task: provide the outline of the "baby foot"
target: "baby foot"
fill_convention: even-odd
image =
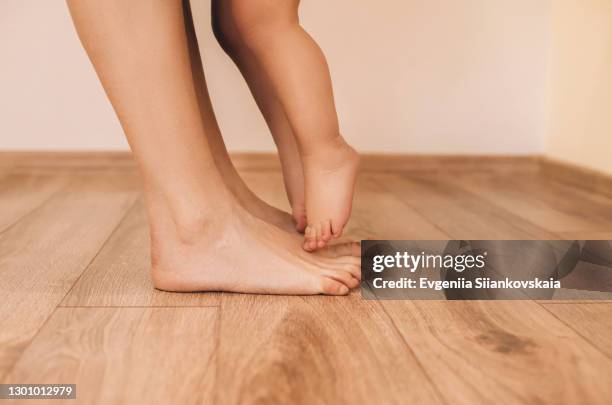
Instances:
[[[331,239],[339,237],[342,233],[351,213],[353,194],[359,158],[355,150],[340,137],[332,146],[324,148],[319,152],[306,155],[302,157],[304,167],[307,223],[303,247],[306,251],[312,251],[323,248]]]

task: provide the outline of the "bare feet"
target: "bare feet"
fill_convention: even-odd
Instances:
[[[300,244],[304,236],[299,233],[300,227],[303,232],[305,225],[305,210],[303,198],[303,178],[302,167],[298,154],[297,159],[299,166],[292,165],[292,169],[299,169],[299,173],[294,177],[290,174],[284,173],[284,177],[287,188],[290,200],[293,206],[293,216],[290,214],[267,203],[257,196],[242,180],[236,172],[227,175],[224,181],[242,207],[252,215],[286,232],[286,237],[291,238],[296,244]],[[325,247],[314,252],[320,257],[361,256],[360,243],[346,240]],[[292,199],[289,188],[301,190],[301,199]],[[296,209],[295,201],[300,201],[301,208]],[[299,211],[303,217],[301,221],[298,220],[299,216]],[[295,180],[289,182],[288,178],[295,178]]]
[[[315,153],[302,156],[305,177],[306,211],[308,224],[306,228],[303,248],[308,251],[312,251],[322,248],[334,237],[340,237],[351,213],[354,187],[357,172],[359,157],[355,150],[345,142],[343,138],[339,136],[332,144]]]
[[[191,225],[178,228],[169,219],[165,222],[158,218],[152,226],[152,276],[155,287],[162,290],[182,292],[201,291],[222,291],[246,293],[311,295],[316,294],[343,295],[360,283],[360,258],[350,256],[328,257],[315,256],[304,252],[294,238],[288,238],[286,232],[248,214],[241,207],[235,207],[209,221],[195,221]]]
[[[350,256],[357,257],[361,258],[361,246],[359,242],[349,241],[345,241],[332,244],[329,244],[323,248],[316,251],[311,254],[317,255],[323,257],[327,257],[334,258],[344,256]]]
[[[247,190],[242,193],[241,204],[250,214],[270,224],[275,226],[286,233],[286,237],[291,239],[297,244],[302,244],[304,236],[298,232],[295,217],[295,209],[292,215],[265,202],[244,185]],[[361,257],[361,250],[359,242],[348,240],[339,240],[313,252],[311,252],[319,256],[331,258],[343,256],[348,256]]]
[[[297,234],[296,229],[296,222],[292,215],[267,203],[260,198],[250,189],[243,182],[241,185],[233,187],[235,188],[234,195],[242,207],[252,215],[290,234]]]

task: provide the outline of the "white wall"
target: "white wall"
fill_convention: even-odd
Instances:
[[[81,48],[71,23],[67,8],[63,0],[0,0],[0,149],[118,149],[127,148],[120,126],[89,62]]]
[[[552,24],[550,91],[550,123],[546,149],[547,155],[555,159],[601,171],[612,175],[612,0],[556,0],[553,5]]]
[[[304,24],[326,52],[331,66],[342,129],[346,136],[362,151],[420,153],[526,154],[542,152],[546,130],[546,87],[550,0],[406,0],[402,1],[338,0],[331,2],[303,0],[301,13]],[[0,149],[123,149],[127,147],[115,117],[78,42],[63,0],[1,0],[0,5]],[[209,28],[209,0],[195,0],[194,10],[200,30],[206,68],[214,104],[228,144],[235,151],[272,151],[273,144],[237,70],[215,43]]]

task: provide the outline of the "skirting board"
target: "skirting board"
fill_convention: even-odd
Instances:
[[[478,156],[456,155],[407,155],[375,154],[361,154],[360,169],[365,172],[379,172],[446,171],[452,170],[469,171],[489,170],[514,172],[521,171],[534,171],[538,169],[538,156]],[[62,152],[8,151],[0,153],[0,170],[10,170],[14,171],[43,169],[48,170],[81,170],[85,171],[100,170],[132,170],[137,168],[130,152],[95,152],[91,151],[77,152]],[[280,162],[277,155],[272,153],[231,153],[231,159],[238,170],[265,171],[275,171],[280,170]]]
[[[370,173],[383,172],[389,173],[396,172],[484,172],[533,173],[540,172],[554,180],[575,185],[594,192],[612,195],[612,176],[539,156],[499,156],[487,155],[483,156],[461,155],[413,155],[361,154],[361,171]],[[0,171],[5,173],[32,172],[58,172],[125,171],[136,171],[136,166],[130,152],[97,152],[91,151],[79,152],[0,151]],[[268,153],[232,153],[232,159],[238,170],[263,171],[280,171],[280,163],[276,154]]]
[[[542,173],[551,178],[564,183],[568,183],[586,190],[608,195],[612,197],[612,176],[593,170],[547,158],[540,158],[540,169]]]

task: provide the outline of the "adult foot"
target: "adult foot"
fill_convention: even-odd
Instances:
[[[260,198],[243,183],[238,191],[233,193],[241,206],[252,215],[288,233],[297,233],[296,230],[297,223],[292,215],[267,203]]]
[[[304,235],[300,233],[296,224],[295,217],[284,211],[268,204],[255,195],[249,188],[248,193],[244,192],[248,197],[242,196],[241,204],[250,214],[272,225],[285,232],[287,237],[291,238],[296,244],[302,244]],[[361,252],[360,243],[349,240],[345,240],[330,244],[321,249],[311,252],[322,257],[331,257],[350,256],[361,257]]]
[[[177,227],[172,220],[157,217],[152,225],[152,275],[154,286],[161,290],[181,292],[206,291],[223,291],[244,293],[308,295],[316,294],[343,295],[360,283],[360,259],[352,256],[322,257],[305,253],[294,238],[288,238],[286,233],[278,228],[250,215],[239,206],[228,208],[225,212],[207,220],[194,221],[186,226]]]
[[[361,257],[361,247],[360,242],[348,241],[329,244],[323,248],[317,250],[311,254],[317,255],[322,257],[326,257],[335,258],[344,256]]]
[[[283,174],[283,179],[289,202],[292,209],[292,215],[267,203],[257,196],[246,184],[235,170],[227,170],[224,180],[226,184],[240,204],[253,215],[286,231],[293,233],[298,232],[303,233],[306,226],[306,219],[304,195],[304,179],[302,165],[299,154],[296,149],[295,155],[291,149],[282,151],[279,149],[281,165]]]
[[[286,236],[292,238],[295,243],[302,244],[303,235],[299,233],[300,229],[300,223],[296,219],[296,210],[295,206],[292,215],[267,203],[260,198],[239,178],[229,184],[226,180],[226,184],[232,191],[234,196],[241,206],[252,215],[286,232]],[[360,244],[357,242],[346,240],[328,246],[315,252],[318,256],[325,257],[353,256],[357,257],[361,256]],[[305,210],[303,200],[301,203],[301,210],[304,214],[303,222],[305,225]]]
[[[304,168],[306,201],[306,211],[308,224],[305,230],[303,248],[308,251],[313,251],[324,247],[332,237],[340,237],[351,213],[354,187],[358,166],[359,157],[355,150],[345,142],[343,138],[340,136],[334,141],[312,153],[305,154],[302,158]]]

